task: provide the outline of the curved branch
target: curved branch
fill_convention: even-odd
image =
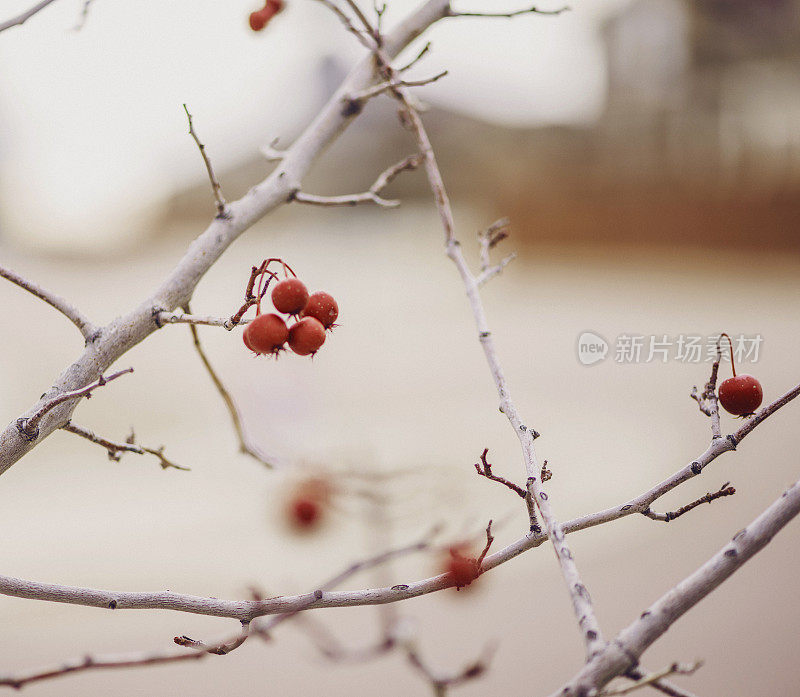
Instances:
[[[21,25],[44,8],[51,4],[55,0],[43,0],[26,11],[4,22],[0,23],[0,33],[14,26]]]
[[[28,280],[11,270],[0,266],[0,276],[19,286],[47,303],[67,317],[79,330],[86,341],[90,341],[93,337],[97,330],[93,323],[75,307],[63,298],[47,290]]]

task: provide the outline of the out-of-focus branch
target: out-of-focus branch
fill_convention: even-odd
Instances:
[[[75,307],[63,298],[51,292],[24,278],[10,269],[0,266],[0,276],[15,284],[39,298],[60,312],[72,322],[79,330],[87,342],[91,341],[97,331],[96,326]]]
[[[294,195],[294,200],[300,203],[322,206],[352,206],[364,203],[374,203],[383,207],[395,207],[400,205],[400,201],[384,199],[379,195],[401,172],[415,169],[419,166],[421,159],[419,155],[412,155],[386,169],[376,180],[367,192],[352,195],[334,196],[320,196],[299,192]]]
[[[178,465],[166,458],[163,453],[164,447],[162,446],[156,449],[140,446],[135,443],[135,436],[132,432],[125,443],[119,443],[103,438],[88,430],[68,422],[61,429],[79,436],[106,449],[109,459],[119,461],[123,453],[129,452],[141,455],[150,454],[158,458],[160,465],[163,470],[172,468],[183,471],[190,471],[190,468]]]
[[[601,691],[597,697],[611,697],[629,694],[644,687],[652,687],[666,694],[681,697],[691,696],[690,694],[668,683],[664,685],[664,678],[673,675],[691,675],[704,665],[702,661],[697,661],[692,664],[685,664],[673,663],[669,666],[659,671],[645,674],[639,670],[629,671],[625,676],[634,680],[633,684],[620,688]],[[635,675],[640,677],[633,677]]]
[[[194,347],[217,391],[222,398],[228,411],[239,445],[240,452],[249,456],[270,469],[274,468],[274,463],[257,448],[251,444],[249,438],[245,432],[237,407],[231,395],[217,374],[200,342],[199,333],[194,323],[190,323],[189,327],[192,337]],[[187,304],[186,309],[188,314],[189,309]]]
[[[189,133],[195,142],[200,152],[206,168],[216,203],[218,217],[226,217],[226,202],[221,190],[221,186],[213,170],[212,164],[206,152],[204,144],[200,140],[194,128],[192,116],[184,102],[183,107],[187,116],[189,128]]]
[[[44,8],[51,4],[55,0],[43,0],[26,11],[4,22],[0,23],[0,33],[14,26],[21,25]]]
[[[616,638],[590,660],[572,680],[550,697],[584,697],[589,694],[595,694],[614,678],[635,666],[640,656],[682,616],[731,576],[772,540],[774,536],[800,512],[800,482],[796,482],[777,500],[704,564],[664,595],[640,615],[640,617],[619,633]]]

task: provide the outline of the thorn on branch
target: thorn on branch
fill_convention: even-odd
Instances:
[[[192,116],[189,111],[186,104],[184,102],[183,107],[187,116],[189,128],[189,133],[194,140],[200,152],[207,170],[208,175],[216,203],[218,218],[228,218],[229,216],[226,209],[227,205],[222,193],[221,186],[214,173],[212,165],[205,151],[205,147],[194,130]]]
[[[682,507],[675,511],[668,512],[663,514],[655,513],[649,507],[641,513],[650,519],[664,522],[669,522],[681,516],[691,510],[704,503],[711,503],[716,500],[723,497],[734,495],[736,491],[734,487],[730,486],[730,481],[722,485],[718,491],[711,493],[707,493],[695,501]]]

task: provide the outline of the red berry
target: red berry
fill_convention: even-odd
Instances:
[[[245,329],[244,343],[252,350],[260,354],[275,354],[282,349],[288,338],[289,332],[283,319],[275,314],[260,314]]]
[[[296,323],[289,329],[288,340],[289,346],[293,352],[302,356],[313,354],[322,346],[325,340],[325,330],[321,323],[313,317],[305,317]]]
[[[250,344],[249,334],[250,324],[246,325],[242,335],[243,341],[246,347],[251,351],[256,352],[251,343]]]
[[[319,501],[315,499],[301,496],[298,496],[291,500],[289,508],[289,520],[294,528],[307,530],[315,526],[319,523],[321,514],[321,509]]]
[[[329,329],[338,317],[339,311],[338,306],[335,300],[330,294],[323,292],[315,292],[309,296],[307,303],[301,314],[304,317],[312,317],[317,319],[322,324],[325,329]]]
[[[305,285],[298,278],[289,278],[279,282],[274,288],[271,297],[274,305],[277,310],[283,313],[293,315],[299,314],[304,308],[309,298],[309,294]]]
[[[445,572],[449,577],[452,584],[458,588],[470,585],[477,578],[479,569],[476,560],[464,556],[459,552],[457,548],[451,548],[450,555],[445,564]]]
[[[262,11],[257,11],[250,14],[249,18],[249,22],[250,28],[254,31],[260,31],[266,26],[267,20],[262,13]]]
[[[742,416],[752,415],[762,402],[763,394],[760,382],[751,375],[739,374],[722,382],[719,387],[719,400],[724,409],[733,415]]]

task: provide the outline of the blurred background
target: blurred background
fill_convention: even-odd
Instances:
[[[795,0],[622,0],[598,5],[579,3],[560,17],[524,16],[511,21],[463,18],[440,23],[405,53],[409,59],[430,39],[433,51],[413,71],[418,79],[448,68],[448,77],[419,91],[468,257],[477,266],[476,232],[503,215],[511,218],[511,237],[496,250],[519,257],[483,291],[487,313],[516,401],[555,477],[548,484],[557,517],[566,520],[625,501],[665,478],[704,451],[711,429],[687,393],[708,379],[709,361],[679,356],[680,337],[715,338],[720,331],[762,340],[738,367],[759,377],[769,402],[796,384],[800,195],[800,6]],[[403,174],[386,194],[404,201],[399,209],[283,207],[242,236],[204,278],[191,304],[196,313],[226,316],[238,308],[251,266],[270,256],[286,258],[312,290],[327,289],[340,301],[340,324],[313,361],[287,355],[276,362],[250,357],[238,331],[199,328],[206,350],[235,399],[252,439],[282,464],[275,472],[238,453],[228,415],[196,355],[186,326],[167,326],[119,360],[136,370],[80,405],[73,421],[113,440],[130,433],[192,471],[161,470],[155,460],[131,455],[110,463],[102,449],[67,433],[55,433],[1,478],[0,551],[5,575],[70,585],[242,598],[254,584],[271,595],[306,592],[356,559],[413,540],[441,522],[441,544],[479,537],[489,518],[496,520],[497,549],[525,534],[527,515],[514,495],[476,476],[472,465],[487,446],[497,474],[523,481],[517,440],[500,413],[458,276],[443,252],[442,235],[423,173]],[[187,103],[229,200],[239,197],[271,170],[258,147],[291,144],[363,52],[326,9],[311,0],[295,0],[259,35],[246,27],[252,4],[97,0],[79,32],[83,2],[60,0],[0,39],[0,262],[68,298],[97,322],[106,322],[132,307],[161,280],[214,215],[214,202],[180,104]],[[571,544],[607,635],[613,635],[751,521],[799,475],[793,448],[798,406],[791,404],[757,429],[742,445],[657,505],[671,511],[730,480],[738,493],[665,525],[636,516],[570,536]],[[540,695],[554,690],[581,666],[583,650],[553,554],[543,546],[503,565],[465,591],[433,594],[395,607],[415,625],[423,656],[437,668],[456,670],[496,644],[490,672],[453,694]],[[649,668],[701,658],[706,666],[680,683],[705,696],[796,694],[800,525],[794,522],[748,565],[672,628],[643,658]],[[429,694],[430,688],[396,654],[365,664],[330,664],[316,653],[301,623],[286,623],[269,644],[250,642],[229,656],[191,664],[79,675],[26,687],[32,695],[303,694]],[[119,613],[0,597],[0,674],[15,673],[89,653],[169,649],[174,635],[214,640],[236,631],[236,622],[164,612]],[[15,420],[80,352],[83,342],[66,319],[5,281],[0,287],[6,327],[0,347],[0,414]],[[413,152],[413,140],[398,124],[393,103],[386,97],[375,100],[316,165],[303,187],[314,194],[362,191],[390,164]],[[287,528],[285,506],[295,483],[323,472],[335,487],[319,529],[300,536]],[[319,611],[314,616],[355,649],[380,637],[375,607]],[[439,572],[440,556],[423,553],[347,581],[346,588],[407,582]],[[588,331],[605,339],[607,358],[590,366],[579,362],[578,337]],[[387,28],[416,5],[411,0],[389,0]],[[624,335],[642,338],[638,361],[617,352]],[[28,8],[16,1],[2,3],[3,19]],[[722,429],[731,433],[740,423],[725,414]]]

